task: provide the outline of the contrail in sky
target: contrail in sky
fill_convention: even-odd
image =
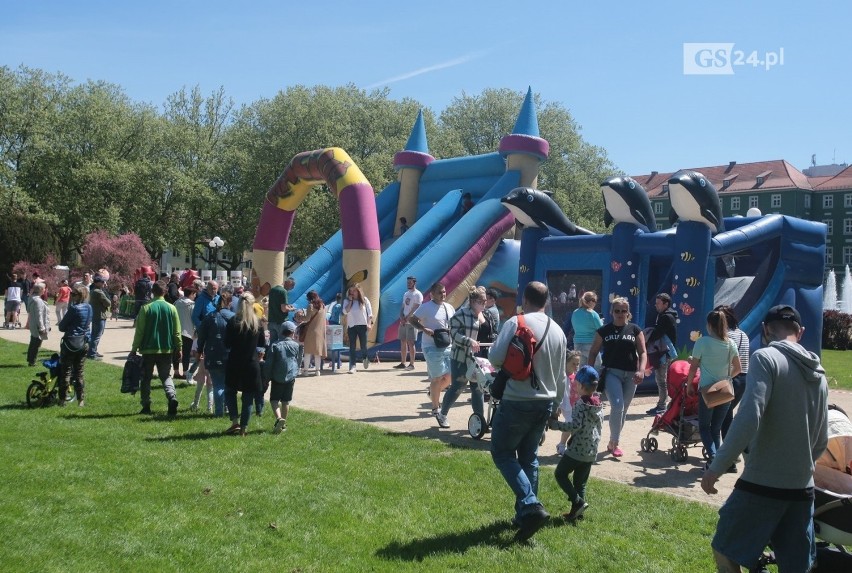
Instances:
[[[365,87],[364,89],[370,89],[400,81],[428,73],[460,65],[484,56],[487,52],[474,52],[448,61],[424,67],[389,78],[376,82]]]

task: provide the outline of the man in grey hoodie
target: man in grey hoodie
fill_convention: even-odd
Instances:
[[[742,452],[746,451],[745,468],[732,493],[719,512],[720,517],[712,544],[718,572],[739,572],[739,566],[754,567],[766,545],[771,542],[780,571],[808,571],[814,562],[815,548],[813,525],[814,465],[827,446],[827,381],[818,356],[802,347],[799,341],[804,330],[799,312],[789,305],[777,305],[768,311],[762,326],[768,346],[755,352],[751,358],[744,395],[725,441],[701,481],[702,489],[709,494],[717,493],[715,483]]]

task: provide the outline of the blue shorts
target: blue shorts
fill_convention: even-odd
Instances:
[[[451,347],[440,349],[436,347],[426,347],[423,350],[427,366],[427,371],[429,378],[434,379],[450,373],[450,367]]]
[[[742,566],[754,568],[765,547],[771,542],[780,571],[809,571],[816,554],[813,525],[813,501],[792,501],[770,498],[736,488],[720,510],[716,532],[711,544],[714,550]]]

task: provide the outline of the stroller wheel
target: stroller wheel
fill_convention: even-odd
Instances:
[[[679,444],[678,439],[677,437],[673,436],[671,439],[671,444],[672,448],[677,448]]]
[[[44,406],[48,396],[45,385],[37,381],[32,381],[27,390],[26,395],[26,399],[28,407],[33,408]]]
[[[679,455],[679,459],[676,461],[683,462],[687,461],[688,457],[688,451],[686,445],[681,444],[679,448],[678,449]]]
[[[706,448],[702,446],[702,456],[705,461],[708,461],[710,458]]]
[[[658,442],[656,438],[652,437],[651,437],[648,442],[649,451],[653,452],[657,450],[658,448]]]
[[[645,452],[649,451],[649,439],[647,438],[642,438],[640,442],[640,447],[643,452]]]
[[[473,413],[468,420],[468,430],[471,437],[478,440],[484,436],[486,429],[486,425],[484,419],[479,414]]]

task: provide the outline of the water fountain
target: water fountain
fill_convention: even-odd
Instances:
[[[841,293],[841,304],[839,310],[845,313],[852,313],[852,274],[850,271],[849,265],[845,265],[845,271]]]
[[[825,310],[837,310],[837,295],[836,275],[832,268],[827,274],[824,287],[823,308]]]

